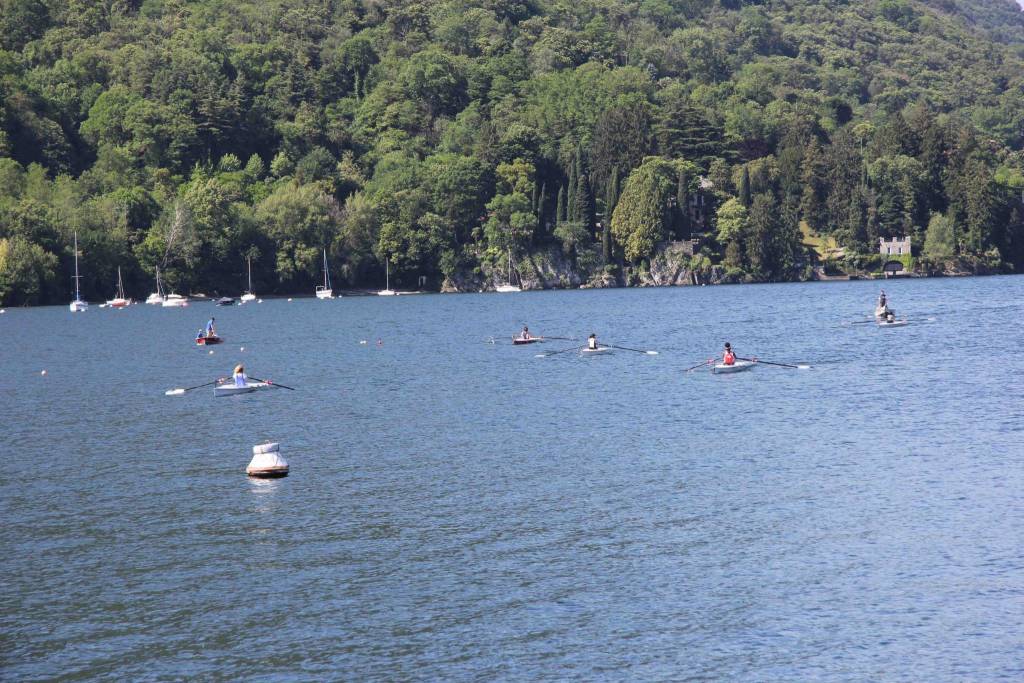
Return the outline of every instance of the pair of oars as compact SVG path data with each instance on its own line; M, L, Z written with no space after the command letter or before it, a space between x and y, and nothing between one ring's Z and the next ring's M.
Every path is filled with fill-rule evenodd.
M605 344L604 347L634 352L646 355L659 355L659 351L649 350L643 350L609 344ZM576 351L585 349L585 346L579 346L546 353L536 354L535 357L542 358L548 357L571 351Z
M797 365L773 362L759 359L742 358L737 357L738 360L748 361L762 364L771 365L788 368L806 370L812 367L809 365ZM685 372L689 372L705 366L713 364L719 358L713 358L702 362L692 367L685 370Z
M170 396L182 395L189 391L219 383L227 379L222 377L206 383L186 388L176 388L165 391L165 395ZM295 390L294 388L268 380L253 377L249 378L259 382L264 382L270 386L282 388L290 390Z

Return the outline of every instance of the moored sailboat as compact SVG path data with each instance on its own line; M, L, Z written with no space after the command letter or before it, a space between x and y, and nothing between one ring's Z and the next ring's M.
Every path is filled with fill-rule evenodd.
M80 278L78 266L78 255L77 232L74 233L74 253L75 273L74 277L75 283L75 299L69 305L70 312L83 312L88 309L88 303L82 300L80 296L80 286L79 284Z
M315 294L316 298L321 299L332 299L334 298L329 276L329 271L327 259L326 248L323 252L324 262L324 284L316 287Z
M500 284L496 286L496 291L502 293L520 292L522 288L512 283L512 275L514 271L512 263L511 245L508 250L508 278L505 283Z
M242 294L239 299L240 303L244 303L256 300L256 296L253 292L251 274L251 257L247 257L248 288L245 293Z
M120 267L118 267L118 280L116 294L115 298L106 302L106 306L114 308L122 308L126 307L132 303L131 299L127 298L124 291Z
M165 297L162 288L159 267L156 267L156 292L150 294L145 301L146 304L155 305L159 305L163 304Z
M397 292L390 289L389 276L389 259L387 258L385 259L386 271L386 288L377 292L378 296L396 296Z

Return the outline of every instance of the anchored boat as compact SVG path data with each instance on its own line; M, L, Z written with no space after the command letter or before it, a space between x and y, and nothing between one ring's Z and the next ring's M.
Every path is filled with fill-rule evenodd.
M74 235L74 251L75 273L74 277L75 283L75 299L69 305L70 312L83 312L88 309L88 303L82 300L81 301L79 283L81 278L79 274L78 265L77 231Z
M247 257L248 288L246 292L240 297L240 304L256 300L256 297L252 290L251 269L251 257Z
M115 298L106 302L106 306L114 308L122 308L126 307L132 303L131 299L125 297L120 267L117 268L118 276L117 289Z
M317 299L332 299L334 298L329 276L329 271L326 252L325 248L323 252L324 264L324 284L321 286L317 286L315 290L315 295Z

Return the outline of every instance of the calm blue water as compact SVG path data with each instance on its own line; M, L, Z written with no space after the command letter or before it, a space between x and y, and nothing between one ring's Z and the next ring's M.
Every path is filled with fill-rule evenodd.
M0 679L338 680L1019 680L1024 677L1024 400L1020 391L1024 277L885 282L896 312L924 322L896 330L840 323L870 316L879 283L852 283L275 301L225 309L199 303L185 309L9 309L0 318L0 395L5 465L0 471ZM537 334L599 336L600 340L661 353L534 357L572 344L514 347L504 341L525 323ZM211 381L242 361L255 377L271 378L297 388L215 400L209 387L171 398L163 391ZM727 340L743 355L814 365L811 371L766 367L728 377L681 370L717 353ZM252 444L279 440L293 474L268 484L244 476ZM227 343L209 354L191 339L212 312Z

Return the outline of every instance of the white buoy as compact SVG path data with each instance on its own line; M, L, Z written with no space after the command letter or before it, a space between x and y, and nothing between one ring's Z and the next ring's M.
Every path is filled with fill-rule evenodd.
M287 476L289 469L288 464L279 452L279 444L275 441L253 446L253 457L246 469L246 474L252 477L271 478Z
M287 300L288 302L292 302L293 300L292 298L288 298Z
M243 352L245 351L245 347L243 345L241 348L240 346L240 351Z
M368 342L367 340L360 340L359 344L361 345L365 345L369 343Z
M209 355L213 355L214 353L214 351L213 350L209 350Z
M48 375L47 374L47 372L45 369L41 371L41 375L44 376Z

